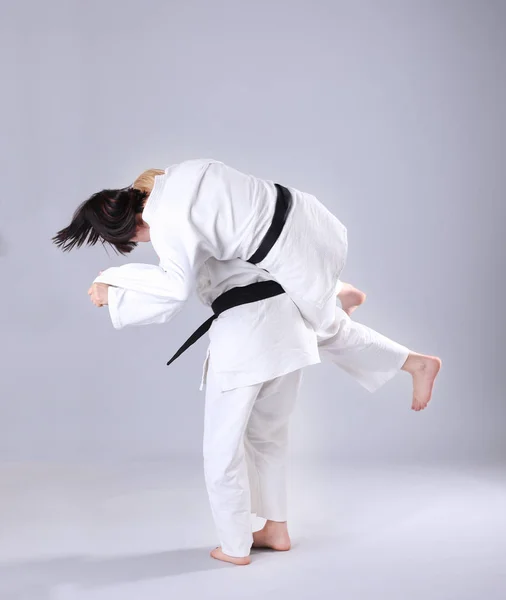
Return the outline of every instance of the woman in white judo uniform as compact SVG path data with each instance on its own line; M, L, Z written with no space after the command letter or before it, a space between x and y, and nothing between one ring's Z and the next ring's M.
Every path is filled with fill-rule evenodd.
M210 344L205 362L202 384L207 386L204 427L204 454L205 476L213 516L221 544L211 553L214 558L240 565L250 564L250 546L266 547L281 551L291 549L287 526L286 461L289 418L297 398L303 367L320 362L320 357L329 360L346 371L370 392L374 392L402 369L413 376L415 393L429 394L439 363L438 359L417 354L366 327L351 320L343 310L335 306L334 322L318 337L287 294L280 294L270 298L233 307L220 315L210 328ZM103 271L89 290L92 302L99 307L108 304L114 328L152 323L163 323L171 318L171 290L162 271L153 265L129 264ZM197 274L197 290L201 300L209 306L232 290L273 283L269 273L240 260L221 261L209 258ZM264 529L252 534L251 512L267 520ZM418 411L416 395L412 406Z

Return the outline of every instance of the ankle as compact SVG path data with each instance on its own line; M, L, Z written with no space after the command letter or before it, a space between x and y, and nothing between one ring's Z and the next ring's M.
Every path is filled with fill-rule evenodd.
M401 369L411 374L413 374L421 368L424 364L424 359L423 355L411 352L405 362Z

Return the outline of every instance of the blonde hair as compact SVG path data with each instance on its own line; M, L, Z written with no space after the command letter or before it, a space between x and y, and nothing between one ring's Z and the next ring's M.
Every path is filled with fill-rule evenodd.
M164 170L156 169L150 169L143 172L135 181L132 186L135 189L139 190L148 194L149 195L153 189L155 177L164 174L165 172Z

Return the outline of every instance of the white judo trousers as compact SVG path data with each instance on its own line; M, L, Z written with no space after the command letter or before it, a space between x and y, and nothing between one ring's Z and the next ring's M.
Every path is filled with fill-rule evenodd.
M297 399L302 371L298 370L270 381L226 391L222 391L214 374L211 360L208 369L206 391L203 450L205 479L212 512L223 552L231 556L240 557L249 555L253 539L252 535L251 512L271 521L287 521L286 474L286 460L289 418Z
M212 370L212 353L207 374L204 439L204 454L205 476L212 512L223 552L236 558L249 555L252 541L251 512L266 520L287 521L286 461L288 438L289 419L297 399L302 372L298 370L266 382L223 391ZM336 320L333 334L318 340L321 358L339 366L370 392L377 390L400 370L409 355L408 349L365 326L353 321L340 309L336 307Z

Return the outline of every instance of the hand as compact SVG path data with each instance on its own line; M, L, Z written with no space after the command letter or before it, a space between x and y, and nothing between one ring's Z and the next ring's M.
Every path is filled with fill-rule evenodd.
M97 307L101 307L108 304L108 291L109 285L101 283L93 283L89 289L88 294L92 303Z

